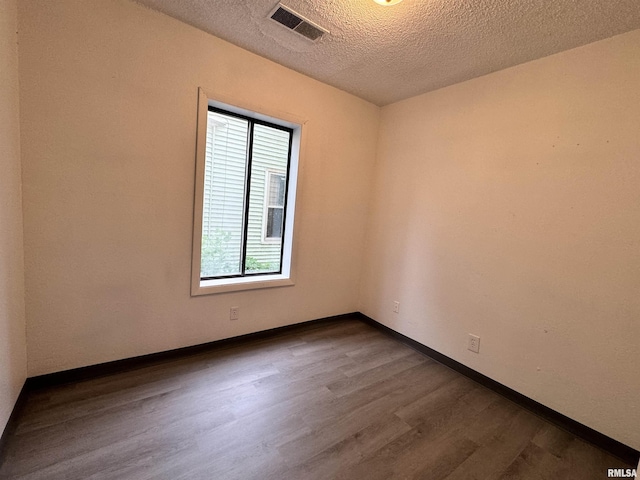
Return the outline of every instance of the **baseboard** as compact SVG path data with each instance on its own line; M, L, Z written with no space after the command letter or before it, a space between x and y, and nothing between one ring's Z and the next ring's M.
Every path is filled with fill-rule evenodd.
M6 446L10 437L14 435L17 427L17 420L26 403L28 389L25 382L21 390L15 403L10 416L0 438L0 466L3 465L6 455Z
M6 426L0 438L0 467L6 458L6 445L10 437L14 435L17 425L17 420L26 403L29 392L44 388L107 376L116 373L138 369L159 363L202 353L223 347L264 339L285 333L309 328L313 326L337 322L347 319L360 319L359 313L355 312L302 322L266 330L191 346L119 360L27 378L18 397Z
M219 340L191 346L134 357L47 374L28 378L26 382L26 389L29 391L106 376L116 373L146 367L154 364L192 355L195 355L223 347L243 343L254 340L266 338L284 333L306 328L313 325L335 322L350 318L360 318L358 313L344 314L307 321Z
M426 355L444 365L466 376L569 432L593 444L632 465L637 465L640 456L640 452L587 426L580 423L500 383L394 330L359 312L340 315L313 320L201 344L135 357L48 374L28 378L23 387L7 424L0 439L0 466L4 459L6 443L15 430L17 424L16 420L25 403L28 392L43 388L105 376L124 371L146 367L158 363L191 355L195 355L223 347L271 337L285 333L307 328L311 326L340 321L351 318L355 318L368 324L397 339L406 345Z
M635 465L639 462L640 452L579 422L568 417L514 390L434 350L429 347L398 332L359 312L358 317L364 322L376 328L397 339L406 345L490 389L568 432L581 438L612 454L631 465Z

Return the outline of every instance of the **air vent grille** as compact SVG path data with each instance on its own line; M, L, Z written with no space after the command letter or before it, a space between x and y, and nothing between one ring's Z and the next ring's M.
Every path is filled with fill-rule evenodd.
M269 17L273 20L290 29L310 40L316 41L322 37L328 31L314 24L305 18L284 5L279 4L271 14Z
M293 29L304 21L299 17L279 6L276 10L271 16L272 19L285 26L290 29Z

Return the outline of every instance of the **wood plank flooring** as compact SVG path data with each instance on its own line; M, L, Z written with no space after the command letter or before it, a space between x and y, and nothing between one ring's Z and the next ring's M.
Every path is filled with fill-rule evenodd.
M272 337L218 349L99 378L30 392L0 471L1 479L191 479L368 479L444 479L448 480L515 479L605 479L609 468L633 468L605 452L566 433L498 395L426 357L354 318L312 325Z

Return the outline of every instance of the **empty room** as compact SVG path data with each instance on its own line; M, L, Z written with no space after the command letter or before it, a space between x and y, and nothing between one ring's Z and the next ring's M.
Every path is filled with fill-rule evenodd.
M637 0L282 0L0 0L0 479L575 479L634 478L640 454L640 136L640 5Z

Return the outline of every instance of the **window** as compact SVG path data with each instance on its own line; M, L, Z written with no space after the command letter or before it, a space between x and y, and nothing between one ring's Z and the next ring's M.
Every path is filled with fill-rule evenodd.
M282 230L284 213L286 186L286 173L273 172L267 171L265 195L264 230L264 242L280 242L282 237Z
M292 275L293 220L301 126L286 120L281 120L227 104L209 100L202 91L198 119L198 134L192 275L192 295L293 284Z

